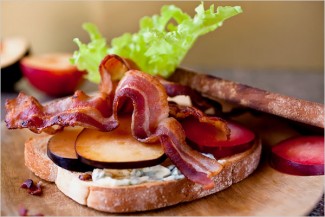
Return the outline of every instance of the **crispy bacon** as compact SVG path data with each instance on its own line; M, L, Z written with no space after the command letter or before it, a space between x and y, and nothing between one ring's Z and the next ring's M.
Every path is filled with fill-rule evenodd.
M117 127L117 122L112 115L111 117L112 111L111 102L112 100L110 95L100 93L95 96L91 97L80 91L76 91L73 96L61 100L57 100L43 106L34 97L21 93L20 93L16 99L8 100L6 103L6 108L7 112L5 120L8 129L16 129L27 128L36 133L45 132L51 134L55 133L66 126L82 126L88 128L92 128L104 131L109 131Z
M76 91L73 96L51 102L43 106L35 98L26 95L22 93L15 99L7 101L6 106L7 111L6 120L7 127L11 129L20 128L28 128L37 133L43 132L54 133L62 128L66 126L80 126L97 129L103 131L110 131L118 127L118 114L122 112L125 105L132 105L132 125L131 125L133 136L140 141L148 143L160 140L166 154L188 179L201 184L207 188L213 187L214 183L211 177L221 171L222 167L216 160L207 157L194 150L186 144L186 137L181 125L175 118L184 118L189 116L198 118L198 120L210 123L210 119L197 109L189 107L179 107L169 104L167 100L167 93L164 87L158 79L154 77L137 70L129 70L129 67L123 59L114 55L109 55L102 62L99 69L101 74L102 80L99 86L100 92L93 96L90 96L81 91ZM213 124L221 129L221 136L228 136L223 121L218 121ZM118 77L124 75L116 88L111 79L113 76Z
M38 196L42 194L42 182L40 181L35 185L33 181L34 180L28 179L21 185L21 188L27 189L27 192L32 195L36 195Z
M99 69L101 76L101 83L99 87L100 92L110 93L114 89L114 85L113 81L117 81L122 79L127 71L132 69L135 70L139 70L138 66L131 60L122 58L116 55L107 55L101 62ZM184 95L189 96L193 105L200 110L205 111L209 109L213 109L212 114L217 115L222 114L222 109L221 104L213 100L204 97L197 91L193 89L188 86L182 85L174 82L168 81L160 77L156 77L164 87L168 96L172 97L180 95Z
M100 67L99 65L99 70L101 77L101 82L99 86L99 91L103 93L109 94L115 89L114 86L113 81L117 81L121 79L127 71L131 69L127 61L120 57L116 55L107 55L101 62Z
M158 80L153 77L149 75L136 70L129 70L120 82L116 90L113 106L113 110L117 112L119 105L124 102L126 98L132 99L131 100L134 108L132 116L132 131L134 136L139 139L145 139L151 136L155 131L159 123L164 119L168 117L169 111L166 91L165 93L164 88Z
M211 178L222 170L223 166L215 160L205 156L195 150L191 148L186 143L186 139L184 131L179 123L176 119L172 118L167 118L162 121L159 125L157 132L164 149L165 153L171 160L181 171L187 178L194 182L202 184L206 189L212 188L214 186L214 182Z

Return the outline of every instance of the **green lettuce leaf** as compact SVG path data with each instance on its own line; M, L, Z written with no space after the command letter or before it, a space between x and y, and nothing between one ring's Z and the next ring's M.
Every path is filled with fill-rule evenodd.
M101 34L98 29L94 24L90 23L85 23L82 28L88 32L91 40L90 43L86 44L82 43L77 37L73 40L78 46L80 50L73 52L73 56L70 60L72 64L76 65L79 70L83 70L87 71L86 78L90 81L96 83L100 83L100 75L98 69L99 65L102 60L108 53L108 49L106 40Z
M126 33L119 37L112 39L110 48L106 45L106 41L101 35L93 24L85 24L84 28L89 34L92 41L88 44L83 44L77 39L73 39L79 47L79 51L75 51L72 62L80 69L88 71L88 79L95 82L99 82L99 73L95 74L96 68L99 64L106 54L116 54L134 61L139 67L143 71L153 75L158 75L166 78L170 76L180 64L183 59L198 37L214 30L221 26L225 20L242 12L241 6L230 7L232 6L219 6L216 11L213 4L209 9L205 10L203 1L195 10L196 13L193 18L174 5L163 6L161 10L161 14L150 17L145 17L140 20L140 28L138 32L132 34Z

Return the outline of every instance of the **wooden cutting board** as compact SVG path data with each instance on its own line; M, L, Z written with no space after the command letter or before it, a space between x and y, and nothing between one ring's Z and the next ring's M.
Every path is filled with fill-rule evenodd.
M310 176L306 177L289 175L283 174L273 169L268 165L267 154L270 146L282 140L291 136L300 134L301 125L298 127L280 118L271 115L261 114L245 114L235 119L253 128L262 138L263 142L263 152L261 161L257 170L250 176L239 183L235 184L227 189L213 195L194 201L153 211L137 213L132 213L132 215L162 215L166 216L197 215L222 215L226 216L252 215L280 216L287 215L293 216L308 214L314 207L320 199L324 190L324 176ZM24 165L23 148L24 150L24 142L30 135L36 136L26 130L7 130L2 123L1 133L2 134L1 143L1 156L2 160L1 168L2 172L1 177L2 192L1 195L1 215L18 215L18 211L20 207L24 207L28 209L30 214L41 213L45 215L66 216L77 216L108 215L105 213L99 212L78 204L64 195L56 188L55 184L43 181L44 190L42 196L33 196L28 194L25 189L21 189L20 186L24 180L30 178L37 182L40 179L30 172Z

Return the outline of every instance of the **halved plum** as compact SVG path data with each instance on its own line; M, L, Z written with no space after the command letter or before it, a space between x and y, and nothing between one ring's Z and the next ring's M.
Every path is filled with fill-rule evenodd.
M86 164L99 168L127 169L132 168L139 168L157 165L163 162L166 158L164 151L160 143L147 144L137 141L131 134L131 117L123 117L119 118L120 124L118 128L110 132L103 132L91 129L84 129L77 138L75 149L80 161Z
M229 140L225 141L221 141L216 134L218 132L213 132L209 127L209 126L196 120L185 118L181 123L186 134L188 140L192 147L199 151L213 154L216 159L218 159L242 152L250 148L254 144L255 136L254 132L247 128L237 123L228 121L228 126L231 132Z
M35 55L24 57L20 62L20 66L23 74L34 87L50 96L57 97L71 95L80 85L83 81L83 75L86 74L82 71L79 71L76 66L72 65L69 61L72 55L68 53L48 53L50 54Z
M299 136L291 138L285 140L272 147L271 162L271 166L275 169L281 172L294 175L310 176L311 175L324 175L324 136Z
M78 128L67 127L63 131L58 133L51 137L47 145L47 154L50 159L57 165L65 169L75 171L83 172L87 171L91 171L93 168L88 165L84 164L80 162L75 151L75 142L78 135L82 130L83 128L78 127Z

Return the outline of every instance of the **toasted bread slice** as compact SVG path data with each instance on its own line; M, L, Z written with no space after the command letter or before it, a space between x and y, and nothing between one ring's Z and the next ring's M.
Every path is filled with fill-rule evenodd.
M30 138L25 144L25 165L39 177L47 181L55 183L60 191L80 204L85 205L94 209L107 212L119 213L151 210L197 199L220 191L244 179L252 173L257 167L260 159L261 149L261 145L260 140L256 140L254 145L248 150L220 160L218 161L224 166L222 172L213 178L216 183L214 189L204 190L201 185L194 183L185 178L177 180L167 181L159 181L144 183L136 185L110 187L108 186L97 185L92 181L83 181L78 178L81 173L68 171L55 165L47 156L46 151L46 147L50 136Z
M225 79L196 72L179 67L170 79L181 84L189 86L203 95L214 100L220 101L221 100L238 106L238 105L279 116L291 120L323 129L325 125L324 120L324 104L309 101L271 92Z

